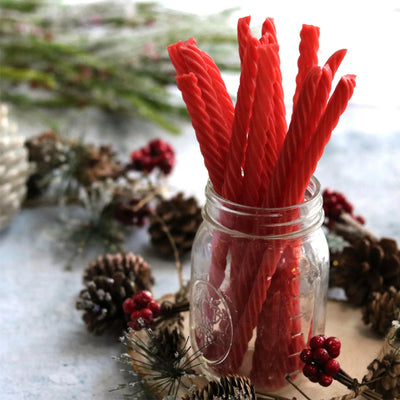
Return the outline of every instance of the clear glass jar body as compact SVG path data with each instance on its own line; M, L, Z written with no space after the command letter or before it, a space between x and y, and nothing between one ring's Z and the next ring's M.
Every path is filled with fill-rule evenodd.
M285 376L297 374L301 368L299 354L311 336L324 331L329 267L329 251L325 236L321 228L324 217L319 183L313 176L308 186L303 203L290 207L270 209L249 207L231 202L219 196L208 183L206 190L206 203L203 209L203 222L197 233L192 250L190 309L190 334L193 348L202 352L204 372L215 376L237 374L249 376L259 390L276 390L286 385Z

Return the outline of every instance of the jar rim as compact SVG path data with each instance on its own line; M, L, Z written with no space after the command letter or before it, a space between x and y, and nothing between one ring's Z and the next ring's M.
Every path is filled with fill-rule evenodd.
M277 207L262 207L245 205L225 198L223 196L216 192L210 180L208 180L206 187L206 197L210 199L209 193L211 193L213 198L222 203L226 206L231 207L238 212L248 213L253 214L253 213L278 212L282 212L289 211L312 204L321 194L321 185L318 179L313 175L312 175L308 184L307 189L312 182L314 189L309 198L306 198L303 202L295 204L289 206Z

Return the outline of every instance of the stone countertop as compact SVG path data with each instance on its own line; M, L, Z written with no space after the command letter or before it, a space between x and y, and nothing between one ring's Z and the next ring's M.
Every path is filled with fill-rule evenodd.
M73 263L72 270L64 270L69 255L68 249L59 244L59 234L63 229L59 216L60 210L54 206L22 210L14 219L9 227L0 234L0 260L2 278L0 284L0 384L2 400L92 399L101 400L121 399L124 391L108 392L114 387L126 382L126 376L119 370L124 367L112 358L124 350L117 337L107 336L95 337L87 333L80 313L75 308L75 302L82 287L82 272L89 260L100 254L93 249ZM350 106L335 131L315 174L323 186L342 191L355 206L355 212L366 217L368 228L378 236L390 236L400 240L400 211L398 206L400 198L400 134L398 125L379 130L382 120L380 111ZM99 130L87 131L88 138L105 142L112 140L122 148L137 148L153 137L162 137L173 145L177 152L177 164L170 180L171 188L195 195L202 205L204 197L203 192L207 177L190 124L186 124L180 136L169 135L154 129L150 132L140 128L134 129L135 134L123 133L118 137L112 133L116 126L114 121L102 125L102 134L96 139ZM156 278L155 296L177 291L178 281L173 261L157 258L149 245L146 231L138 231L128 238L126 249L142 255L151 265ZM183 260L185 279L189 278L189 258ZM124 126L119 125L118 130L124 133Z

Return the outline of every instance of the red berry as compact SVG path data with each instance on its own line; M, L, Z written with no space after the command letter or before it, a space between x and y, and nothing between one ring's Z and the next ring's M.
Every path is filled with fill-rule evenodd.
M335 358L339 356L341 347L341 343L339 339L335 337L330 337L326 339L324 346L326 350L327 350L330 356L330 357Z
M317 367L315 365L307 364L303 367L303 372L304 376L308 377L309 378L314 377L318 375L319 375L319 371Z
M360 216L356 216L355 218L360 224L364 225L365 223L366 222L364 217Z
M334 376L338 373L340 369L340 365L338 361L333 359L331 359L327 361L324 367L324 370L325 374L333 377Z
M314 349L313 352L312 357L314 362L319 365L324 365L330 358L329 354L327 350L323 348L316 348L318 349Z
M330 386L333 380L332 376L330 376L325 374L321 374L318 381L320 385L325 387Z
M151 310L153 314L154 317L156 317L160 315L161 311L161 305L157 302L153 300L154 301L150 301L147 305L147 308Z
M146 326L148 326L152 324L153 320L153 313L150 309L146 308L142 308L144 309L139 310L138 319L140 318L143 319L144 322Z
M139 317L139 310L134 310L131 314L130 316L131 320L132 321L136 321Z
M301 352L300 357L301 361L302 361L307 364L310 364L313 360L313 355L312 357L313 352L312 349L308 348L306 348Z
M149 291L145 290L141 290L143 291L136 292L133 297L133 301L134 300L136 304L136 308L139 309L145 308L150 301L152 301L152 295Z
M326 336L321 334L315 336L310 339L310 345L311 349L315 349L324 347L325 339L326 341Z
M316 375L313 375L307 378L312 382L315 383L319 382L320 374L320 373L318 370Z
M175 163L175 153L172 146L160 139L156 139L148 143L146 147L131 153L131 159L132 161L131 166L133 169L150 173L154 168L158 168L166 174L170 173Z
M137 321L132 321L128 322L128 326L133 329L137 331L141 330L142 328L141 324L136 320Z
M132 312L136 310L136 304L133 298L128 298L124 301L123 306L124 313L128 314L132 314Z

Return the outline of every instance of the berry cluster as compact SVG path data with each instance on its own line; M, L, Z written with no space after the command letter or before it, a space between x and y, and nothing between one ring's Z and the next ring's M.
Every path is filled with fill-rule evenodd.
M303 370L303 374L312 382L316 382L325 387L331 384L335 375L339 372L340 368L339 362L335 358L339 357L341 345L339 338L333 337L327 337L324 335L318 335L311 338L309 345L309 348L304 349L300 354L300 358L305 364Z
M135 170L150 173L153 169L158 168L165 174L167 175L171 172L175 162L175 153L173 147L159 138L148 143L148 145L131 153L131 163L130 167Z
M130 315L130 322L128 322L128 326L135 330L140 330L144 327L149 327L154 323L154 318L160 315L161 311L161 305L157 302L153 300L152 295L148 290L144 290L135 293L132 297L125 300L123 304L123 309L126 314Z
M353 212L353 206L346 198L342 193L328 189L323 190L323 207L327 221L328 225L333 222L338 220L340 216L344 212L349 214L361 224L365 224L365 220L363 217L354 215Z

